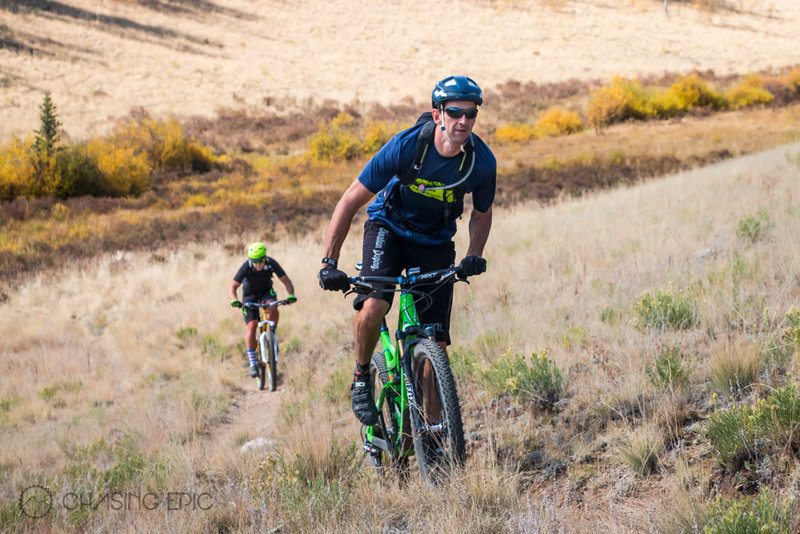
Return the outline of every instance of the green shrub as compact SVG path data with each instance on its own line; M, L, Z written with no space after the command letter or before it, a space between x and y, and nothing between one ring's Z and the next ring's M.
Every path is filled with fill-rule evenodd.
M64 198L87 195L96 195L105 188L104 182L107 178L99 166L97 160L89 154L86 143L65 147L59 151L56 157L56 166L60 174L55 194L58 198ZM109 196L123 196L127 193L123 193Z
M320 447L314 450L307 448L289 457L281 453L277 459L270 457L260 464L255 482L259 498L267 502L274 498L276 489L280 505L290 523L289 531L309 531L309 521L321 524L332 518L336 518L346 506L360 473L363 454L353 440L342 447L334 436L326 450Z
M182 327L176 331L176 336L181 343L181 348L186 346L195 342L198 334L197 328L193 327Z
M785 318L789 325L783 332L783 342L787 349L793 352L800 352L800 309L792 307L789 312L785 313Z
M475 354L472 350L468 350L461 348L450 348L448 351L449 363L454 376L459 380L468 381L472 381L475 377L480 375L479 365Z
M620 314L616 309L610 306L608 306L601 311L600 318L601 322L609 325L613 325L619 320Z
M53 385L44 387L39 393L39 396L42 400L49 401L53 400L58 394L62 387L58 384Z
M21 397L15 393L7 397L0 399L0 421L7 420L8 414L12 409L15 406L21 402Z
M765 441L771 444L778 450L795 451L800 450L800 395L795 384L773 390L766 400L760 401L757 407L757 426L759 433Z
M654 296L647 291L638 298L635 308L638 318L640 327L657 328L687 329L693 327L699 322L696 303L694 298L691 294L685 293L673 294L671 287L666 290L657 290Z
M327 383L322 387L323 398L333 405L337 405L347 401L350 397L349 387L353 379L353 371L352 360L349 358L340 358L337 362L335 367L329 375Z
M755 499L730 499L719 496L711 502L708 508L707 522L703 528L703 534L755 534L759 533L782 534L790 534L796 525L793 525L793 518L797 512L797 504L791 496L781 500L773 499L767 490L763 489Z
M775 389L767 398L752 405L739 406L724 410L712 412L707 421L706 431L721 465L736 468L746 460L751 460L767 453L783 453L791 456L800 449L800 397L795 384Z
M203 337L201 345L204 354L209 358L213 360L217 360L222 359L225 355L225 348L218 338L215 334L208 334Z
M757 215L748 215L738 221L736 232L737 237L754 242L763 236L769 226L769 216L766 210L760 209Z
M139 447L140 440L134 434L127 434L120 440L110 444L102 437L86 445L77 446L70 455L71 464L63 471L69 481L75 484L87 484L92 488L103 488L122 489L130 485L145 483L147 487L154 489L163 485L166 475L165 464L161 458L146 455ZM115 462L107 469L98 469L98 465L105 464L110 457ZM106 460L101 464L100 459Z
M745 460L756 458L759 450L758 431L756 427L756 415L754 409L749 406L740 406L729 409L714 412L707 418L706 433L714 448L716 456L721 466L730 466L737 469Z
M646 369L646 375L650 382L657 388L674 390L675 389L685 389L688 385L688 372L683 366L681 354L678 348L674 347L660 353L655 357L652 365L648 365Z
M515 401L522 403L541 403L552 404L559 400L564 387L563 373L547 355L547 350L532 352L529 364L523 355L509 351L482 374L489 393L496 395L510 394Z

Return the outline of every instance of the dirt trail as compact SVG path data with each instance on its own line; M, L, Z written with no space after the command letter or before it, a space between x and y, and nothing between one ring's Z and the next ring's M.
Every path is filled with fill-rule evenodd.
M243 377L237 384L242 392L231 408L231 418L224 424L215 429L210 437L211 441L219 441L229 437L232 432L239 432L246 427L248 431L248 441L242 445L242 450L254 447L262 447L271 444L274 438L274 430L283 402L283 395L286 391L286 386L282 381L283 376L279 369L279 383L277 389L273 392L268 389L259 390L256 380L248 376L246 368L242 370Z
M285 384L279 384L276 391L272 392L267 389L259 391L254 379L248 377L239 384L246 392L234 417L235 422L248 422L252 432L251 439L264 438L269 439L273 432L282 403L283 394L286 390Z

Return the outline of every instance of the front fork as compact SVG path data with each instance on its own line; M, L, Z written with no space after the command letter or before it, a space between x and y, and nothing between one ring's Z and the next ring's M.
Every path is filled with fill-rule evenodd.
M261 333L260 333L258 341L261 351L261 357L264 364L268 363L266 360L268 352L267 341L269 331L270 332L274 332L275 322L266 319L259 321L258 328ZM275 344L275 360L278 361L277 344Z

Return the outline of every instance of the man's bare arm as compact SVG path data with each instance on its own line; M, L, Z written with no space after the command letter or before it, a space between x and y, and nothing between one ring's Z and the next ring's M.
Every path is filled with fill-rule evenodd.
M470 235L468 250L465 256L482 256L484 247L487 241L490 232L492 221L492 206L485 212L481 212L475 209L472 211L469 223L469 237Z
M357 211L367 203L374 195L361 182L356 179L347 189L335 207L327 232L324 257L333 259L338 261L339 256L342 245L348 233L354 217Z

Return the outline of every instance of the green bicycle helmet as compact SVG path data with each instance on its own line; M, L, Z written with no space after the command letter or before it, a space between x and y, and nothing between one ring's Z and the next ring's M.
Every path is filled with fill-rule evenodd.
M250 244L248 248L248 258L251 260L258 260L266 256L266 248L264 244L260 242L255 242Z

